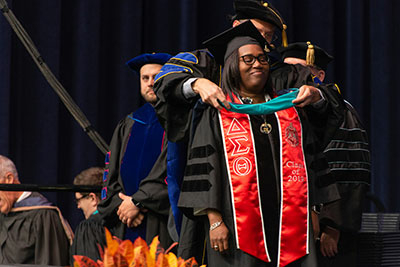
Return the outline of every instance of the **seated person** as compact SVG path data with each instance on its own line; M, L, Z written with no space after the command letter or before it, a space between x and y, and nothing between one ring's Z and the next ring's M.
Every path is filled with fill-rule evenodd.
M54 206L43 196L36 192L28 192L0 191L0 264L24 264L47 265L68 265L68 254L70 242L72 242L73 234L68 224L63 218L58 208ZM0 183L7 184L20 184L17 170L13 162L7 157L0 155Z
M75 236L71 248L71 256L76 255L81 255L89 257L95 261L100 258L98 243L103 249L106 244L104 228L101 221L98 216L97 206L100 201L100 192L96 193L92 192L89 193L85 192L76 192L75 195L77 207L83 211L86 220L81 221L77 228L76 227ZM74 185L86 185L101 186L104 169L96 166L83 171L76 176L73 182ZM71 261L71 265L73 265L73 261Z

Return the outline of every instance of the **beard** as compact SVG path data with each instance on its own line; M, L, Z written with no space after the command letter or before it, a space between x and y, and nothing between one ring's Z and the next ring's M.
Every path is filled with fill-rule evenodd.
M157 98L153 90L151 88L151 92L150 90L147 91L145 95L143 95L143 97L147 103L154 104L157 100Z

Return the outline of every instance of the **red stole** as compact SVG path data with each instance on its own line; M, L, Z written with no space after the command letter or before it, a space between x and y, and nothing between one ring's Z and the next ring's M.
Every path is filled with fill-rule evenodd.
M259 194L258 173L255 147L249 115L231 112L222 109L220 113L220 121L225 151L225 156L231 188L235 233L237 248L266 262L270 262L264 228L261 203ZM278 253L278 266L284 266L308 254L308 182L304 155L302 145L302 130L300 120L294 107L274 113L278 120L280 136L280 143L281 167L280 172L281 196L280 229ZM235 95L233 100L240 103Z

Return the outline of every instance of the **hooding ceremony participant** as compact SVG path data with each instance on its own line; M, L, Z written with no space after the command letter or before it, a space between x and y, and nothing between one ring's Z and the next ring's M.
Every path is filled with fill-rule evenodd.
M221 65L216 62L212 53L206 49L199 49L191 52L183 52L171 58L169 62L163 66L160 73L156 76L155 90L158 97L155 107L157 114L169 140L175 142L183 140L187 138L193 113L193 108L199 98L205 102L217 108L222 108L217 100L224 101L225 97L220 87L219 83L221 76ZM271 4L266 1L250 0L235 0L234 3L235 14L232 18L232 28L246 21L250 20L268 42L274 42L276 48L280 45L277 41L279 35L286 36L285 30L286 26L279 12Z
M0 191L0 264L23 264L46 265L68 265L69 261L69 250L73 237L72 231L68 224L63 218L59 209L51 204L45 197L38 193L32 192ZM7 184L20 184L17 170L13 162L7 157L0 155L0 183Z
M80 222L75 231L75 236L71 248L71 256L78 255L86 256L96 261L102 257L100 257L99 244L103 250L106 243L104 227L98 215L97 206L101 199L100 192L75 192L75 200L78 208L81 209L86 219ZM80 172L74 179L73 184L76 185L81 185L102 186L102 184L104 169L99 167L91 167ZM73 267L73 258L71 258L71 264Z
M111 150L107 155L104 177L105 186L102 192L102 200L98 207L99 213L112 233L120 238L135 240L139 235L150 243L154 236L159 235L162 246L167 248L171 243L167 228L167 224L170 207L168 197L167 186L165 182L166 174L166 146L164 142L164 131L157 119L153 106L156 100L156 96L153 90L154 79L164 63L168 61L171 56L165 53L141 54L126 63L127 65L139 75L141 94L147 103L121 120L114 131L110 146Z
M169 142L168 161L168 189L170 193L170 200L177 230L180 235L191 235L199 231L194 224L193 229L184 233L181 232L180 221L187 225L192 223L184 220L188 218L182 217L177 206L179 195L179 190L183 175L186 161L187 141L189 137L189 130L193 119L202 111L193 109L199 99L217 108L222 108L217 100L225 101L225 96L220 87L221 70L222 66L216 62L212 53L205 48L189 52L182 52L173 57L165 64L156 78L155 90L158 97L155 108L161 124L164 128ZM235 15L231 18L232 28L244 22L250 20L268 42L274 43L276 48L280 45L279 41L286 38L280 38L282 31L282 36L286 36L285 31L286 26L278 11L267 1L249 0L233 0ZM185 240L190 240L200 246L204 246L204 240L198 240L193 236L181 239L179 243L178 254L184 258L195 256L200 263L203 255L195 255L188 248L193 245L186 246Z
M319 218L321 222L319 238L320 251L318 259L320 266L357 266L357 233L361 227L361 220L365 195L370 183L370 171L371 167L369 145L367 133L356 110L349 102L345 100L345 114L343 122L334 134L325 151L332 175L335 179L340 193L341 199L327 206L317 210L320 211ZM310 69L315 83L320 85L325 79L327 66L334 59L325 50L308 42L297 42L289 45L285 48L280 49L284 62L290 64L299 64Z
M269 61L264 49L266 44L264 39L251 22L245 22L216 36L204 43L220 65L224 65L222 76L222 88L231 103L230 108L219 110L204 104L202 115L192 125L187 164L179 201L179 207L185 210L186 214L203 222L206 229L207 266L316 266L316 257L311 228L310 209L318 192L315 183L317 173L310 167L314 163L313 134L310 130L305 114L309 110L319 114L320 119L326 118L330 109L323 107L321 111L315 105L322 100L318 89L312 86L305 85L294 91L277 98L269 80ZM335 191L326 201L336 200L338 196Z

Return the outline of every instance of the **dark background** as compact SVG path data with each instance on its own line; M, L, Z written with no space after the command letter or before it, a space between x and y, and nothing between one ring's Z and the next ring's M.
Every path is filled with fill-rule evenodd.
M230 27L225 15L233 13L232 0L122 0L116 1L94 0L7 0L10 7L32 38L46 62L104 139L109 142L114 128L120 119L143 104L139 91L139 78L124 65L127 60L144 52L168 52L172 54L200 48L202 41ZM389 212L400 212L400 174L397 163L400 167L400 148L399 137L400 107L396 79L400 74L398 65L400 41L399 33L400 17L396 15L400 7L400 1L392 0L274 0L270 0L286 19L289 41L310 41L324 48L336 58L328 70L328 81L337 82L343 94L358 110L369 133L372 153L372 190L384 203ZM23 183L51 184L70 184L77 173L86 168L97 165L103 167L104 157L74 120L47 83L3 16L0 15L0 154L10 157L16 164ZM44 193L48 198L59 206L74 228L83 217L73 203L73 193Z

